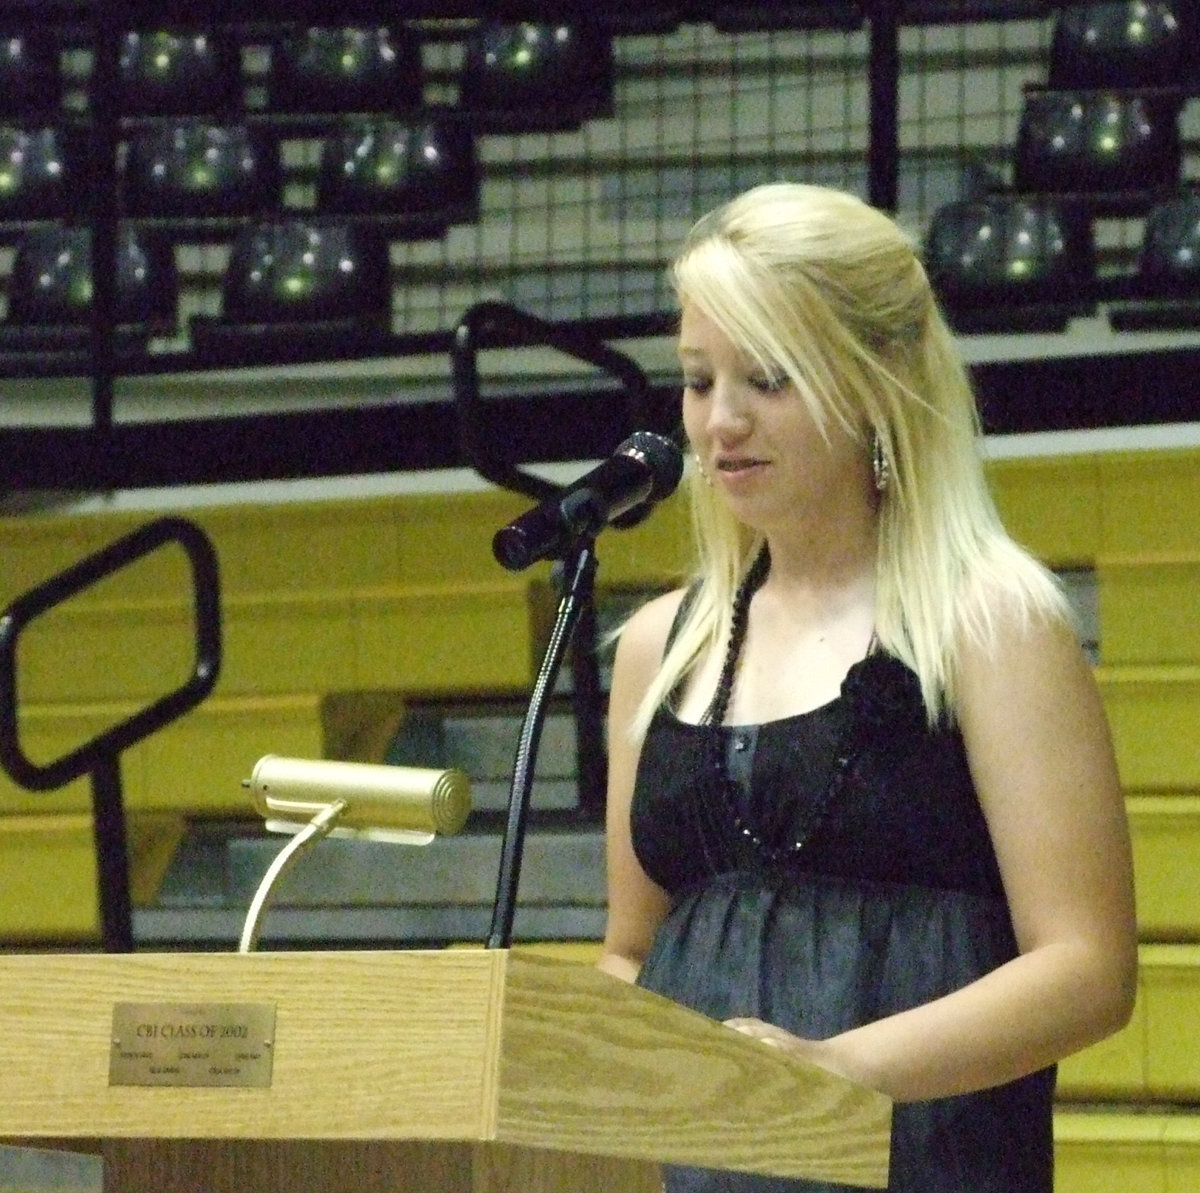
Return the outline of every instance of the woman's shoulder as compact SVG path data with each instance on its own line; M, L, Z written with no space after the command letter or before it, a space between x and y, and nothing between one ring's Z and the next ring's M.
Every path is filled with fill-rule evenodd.
M654 597L641 606L629 617L620 630L618 645L618 652L628 658L632 657L656 667L661 660L666 648L688 590L681 588Z
M997 705L1025 704L1035 692L1069 693L1080 683L1092 683L1075 619L1067 599L1047 572L1044 580L1035 573L1017 580L995 579L981 583L974 597L975 609L960 638L956 655L959 699L995 714Z
M986 654L993 646L1016 647L1025 644L1035 645L1047 634L1055 636L1072 629L1073 613L1059 582L1048 569L1017 544L1006 538L996 543L978 562L977 567L965 577L960 591L959 614L959 647L971 651L972 646Z
M671 632L685 594L684 590L676 590L651 599L629 617L619 631L612 671L609 706L610 732L623 724L626 733L613 735L618 740L641 738L645 730L639 712L659 673Z

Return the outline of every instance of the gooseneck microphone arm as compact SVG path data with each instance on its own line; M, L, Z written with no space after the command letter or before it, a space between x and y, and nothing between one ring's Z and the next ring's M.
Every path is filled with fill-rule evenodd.
M557 676L581 610L590 604L597 564L592 536L584 535L564 563L561 575L562 593L555 620L518 738L506 826L502 844L497 893L487 947L504 949L510 946L526 827L531 796L535 762L545 717L546 700L553 691Z

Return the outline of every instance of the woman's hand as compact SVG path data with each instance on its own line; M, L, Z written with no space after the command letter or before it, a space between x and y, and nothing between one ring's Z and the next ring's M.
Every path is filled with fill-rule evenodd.
M779 1027L756 1018L740 1017L726 1020L725 1025L737 1031L822 1068L840 1077L861 1083L861 1078L848 1071L835 1055L832 1041L813 1040L797 1036Z

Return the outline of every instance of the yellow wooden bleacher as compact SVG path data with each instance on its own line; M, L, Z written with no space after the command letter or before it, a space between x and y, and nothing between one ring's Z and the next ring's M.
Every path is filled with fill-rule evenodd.
M1101 651L1098 677L1114 736L1133 837L1139 927L1141 938L1138 1000L1132 1021L1120 1034L1065 1061L1060 1067L1056 1139L1056 1193L1188 1193L1200 1187L1200 1051L1195 1044L1200 1019L1200 657L1200 456L1194 449L996 462L991 470L1005 523L1052 566L1095 568Z
M528 503L507 493L477 493L208 508L188 512L214 542L220 564L223 662L214 695L181 719L122 756L122 786L129 815L135 894L152 899L166 823L250 813L241 783L264 752L309 757L359 757L364 736L377 748L386 736L347 733L341 709L385 708L395 722L405 697L525 694L532 682L550 615L547 567L516 575L501 570L491 555L491 535ZM191 580L182 551L167 547L32 623L22 638L20 660L21 746L34 761L47 764L184 680L192 663ZM85 777L58 792L32 795L0 774L0 941L95 940L99 924L86 825L91 789ZM122 512L0 520L2 604L149 519ZM666 505L648 525L612 537L603 554L604 580L612 586L664 581L683 567L686 537L681 507ZM66 887L55 876L65 868L73 877Z
M511 577L490 558L490 535L525 504L506 493L463 493L207 509L188 512L213 538L222 568L225 661L215 695L179 722L127 754L122 772L131 825L135 900L148 901L186 819L246 812L241 781L264 752L345 756L354 749L336 728L338 702L387 693L379 706L394 712L407 696L526 693L539 657L546 618L544 569ZM1097 672L1114 735L1134 841L1142 961L1137 1012L1124 1032L1062 1064L1058 1121L1058 1193L1183 1193L1200 1187L1200 1052L1193 1041L1200 1018L1200 518L1200 450L1177 450L997 460L988 465L1003 516L1016 536L1054 567L1093 567L1098 581L1101 657ZM183 561L164 551L74 602L32 632L22 663L23 741L34 759L46 761L176 683L189 662L191 626ZM98 932L86 781L49 795L30 795L0 778L0 941L16 948L36 942L95 940ZM10 518L0 521L0 604L148 519L123 513ZM600 586L641 588L669 581L685 565L687 529L681 502L672 498L644 526L602 539ZM579 942L570 955L590 958L595 942Z

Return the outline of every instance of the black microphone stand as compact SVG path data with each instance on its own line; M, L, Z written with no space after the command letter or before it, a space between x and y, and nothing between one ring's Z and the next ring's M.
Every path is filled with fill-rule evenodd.
M521 729L516 750L507 821L502 842L497 894L487 948L508 948L510 944L536 757L545 718L547 697L552 693L567 648L582 610L591 607L593 586L597 566L593 535L583 535L561 562L560 585L561 596L556 617Z

